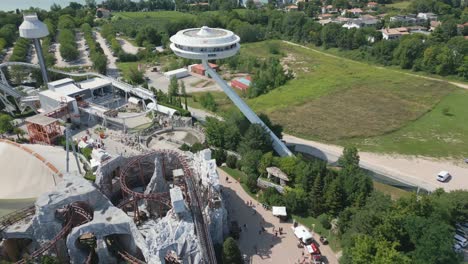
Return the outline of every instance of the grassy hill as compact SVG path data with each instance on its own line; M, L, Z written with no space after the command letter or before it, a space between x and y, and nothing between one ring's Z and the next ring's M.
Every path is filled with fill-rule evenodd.
M287 67L294 71L296 78L269 93L246 101L257 112L264 112L274 121L284 126L285 132L305 138L343 145L353 143L365 150L434 156L468 156L468 122L464 121L468 116L468 91L457 88L445 82L427 80L388 69L336 57L281 42L281 55L269 54L267 41L242 45L241 56L255 56L260 57L279 56Z

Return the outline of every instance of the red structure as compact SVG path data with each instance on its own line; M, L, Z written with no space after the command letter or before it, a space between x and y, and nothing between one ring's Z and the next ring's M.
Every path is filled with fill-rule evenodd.
M201 64L197 64L192 66L190 71L193 73L199 74L201 75L205 75L205 69L203 65ZM209 63L209 65L213 70L217 71L219 67L219 66L215 64Z
M249 76L244 77L246 78L241 78L235 79L231 81L231 87L234 88L244 91L245 91L250 87L251 83L251 77Z
M61 136L62 134L58 120L44 115L36 115L26 119L26 124L31 144L32 143L43 143L51 145L56 141L57 137Z

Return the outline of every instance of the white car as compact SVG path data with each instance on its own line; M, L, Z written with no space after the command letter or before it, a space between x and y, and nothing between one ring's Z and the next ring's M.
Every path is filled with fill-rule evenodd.
M453 246L453 250L457 253L461 253L463 249L462 248L458 243L455 243Z
M438 181L443 182L447 181L451 176L449 173L450 172L444 171L440 171L442 172L439 172L436 178Z

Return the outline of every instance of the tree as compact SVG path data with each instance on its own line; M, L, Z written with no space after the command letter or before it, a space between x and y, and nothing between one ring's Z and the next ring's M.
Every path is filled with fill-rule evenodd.
M0 134L3 134L9 132L13 130L13 123L12 125L13 118L10 116L6 114L0 114Z
M180 87L182 94L184 98L185 111L186 110L188 110L187 97L185 85L185 83L181 81L180 83Z
M238 161L237 157L235 155L229 154L231 155L228 155L226 160L226 164L228 167L233 169L236 168L236 165Z
M169 87L168 89L169 101L170 104L174 104L174 97L176 97L179 93L179 85L175 76L173 76L172 78L171 76Z
M222 259L224 264L242 264L243 262L241 253L239 248L236 242L232 237L228 237L223 244L223 252Z
M25 131L18 127L14 127L13 129L13 133L17 135L18 140L23 137L24 134L25 136Z
M239 151L243 156L243 154L253 150L258 150L264 153L272 150L272 144L270 136L266 130L262 126L258 124L252 124L248 129L241 141L239 147Z
M360 159L357 148L353 146L354 147L346 147L343 149L343 153L341 157L339 158L338 163L341 167L347 167L358 168Z
M330 214L330 215L335 216L344 209L345 205L345 196L344 191L341 185L342 185L338 178L337 178L331 182L330 186L328 186L326 191L324 195L325 200L325 204Z
M323 213L324 211L325 204L324 193L323 194L324 185L323 178L319 173L315 178L311 194L310 195L310 211L312 215L317 216Z
M217 104L213 96L209 91L208 93L204 94L200 97L200 104L205 108L213 112L216 112L217 110Z
M130 83L135 84L142 84L144 81L144 76L142 71L139 71L137 67L136 66L134 67L130 67L128 71L128 78L130 82Z

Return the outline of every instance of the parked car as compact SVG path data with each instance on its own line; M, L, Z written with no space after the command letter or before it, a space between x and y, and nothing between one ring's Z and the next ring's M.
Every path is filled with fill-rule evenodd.
M442 171L438 173L437 177L436 177L438 181L443 182L447 181L451 176L449 172L446 171Z
M454 237L456 243L458 243L461 247L465 248L468 244L468 240L462 236L461 236L457 234Z
M459 253L463 252L462 251L462 247L457 243L456 242L453 246L453 248L454 252Z
M468 233L461 229L456 229L456 231L455 231L457 235L459 235L467 239L468 239Z

